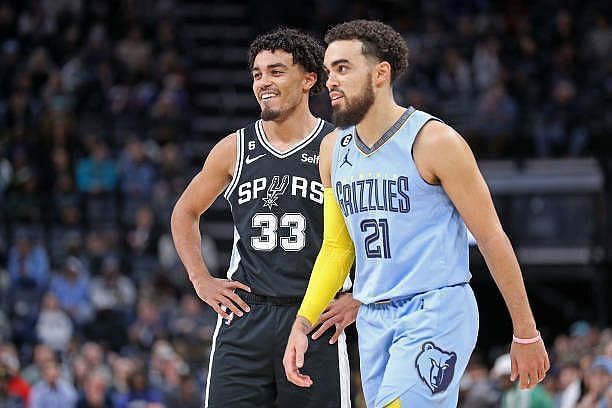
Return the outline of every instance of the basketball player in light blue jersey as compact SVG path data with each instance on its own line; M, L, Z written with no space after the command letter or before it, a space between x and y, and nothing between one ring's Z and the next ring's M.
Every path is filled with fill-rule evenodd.
M529 388L542 381L549 367L549 360L531 311L517 259L495 211L490 194L468 145L452 128L427 113L397 105L393 97L392 83L408 66L408 51L402 36L381 22L358 20L335 26L326 33L327 48L324 61L329 77L327 83L338 131L329 135L321 142L319 167L324 188L324 241L316 261L306 294L293 327L283 361L288 380L305 388L312 385L312 378L301 373L307 348L307 335L330 300L340 287L354 258L356 262L354 297L363 303L357 317L362 384L368 408L392 407L397 408L456 407L460 381L476 342L478 327L478 312L474 296L469 284L467 226L473 234L509 310L514 330L511 351L513 380L520 379L520 388Z

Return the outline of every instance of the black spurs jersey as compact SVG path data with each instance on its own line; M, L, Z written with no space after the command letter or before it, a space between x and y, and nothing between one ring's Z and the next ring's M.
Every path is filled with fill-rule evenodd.
M270 296L304 296L314 262L321 245L323 228L323 191L318 168L320 142L324 136L333 130L335 126L319 118L313 131L295 146L286 152L280 152L274 148L265 135L262 120L237 131L237 156L234 177L223 196L230 202L234 226L234 244L227 278L239 281L249 286L254 294Z

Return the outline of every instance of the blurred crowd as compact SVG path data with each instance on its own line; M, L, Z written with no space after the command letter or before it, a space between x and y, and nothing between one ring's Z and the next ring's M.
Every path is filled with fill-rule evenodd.
M0 3L0 407L130 407L146 401L149 407L200 407L216 315L195 296L174 250L168 227L171 208L195 168L201 164L200 152L189 151L191 112L188 75L193 66L180 36L180 21L174 13L175 0L34 0ZM385 19L405 34L413 56L411 71L398 85L398 100L435 112L460 129L480 157L605 155L612 151L606 137L612 128L612 30L609 10L598 10L595 3L554 10L547 2L513 3L497 11L486 1L456 2L448 0L406 6L389 0L375 7L364 2L309 2L314 12L286 25L307 26L318 35L339 19L362 17ZM554 364L548 380L531 393L521 393L508 383L508 356L475 356L463 382L462 407L560 407L601 408L611 404L612 353L611 332L584 327L550 340ZM211 270L223 270L214 241L204 235L203 250ZM360 407L359 376L354 372L354 405ZM282 6L266 15L266 24L284 21L273 16Z
M592 155L612 157L612 145L609 136L612 132L612 119L609 114L612 109L612 10L607 0L557 2L550 0L499 2L487 0L371 1L352 1L299 0L278 5L272 10L253 7L260 24L270 27L279 21L303 27L318 35L339 21L360 18L378 19L392 25L404 35L411 51L409 72L396 88L396 97L399 101L434 113L459 130L480 158L529 157L558 157ZM313 12L301 13L305 8Z
M182 154L182 141L189 128L188 62L183 59L171 1L108 1L54 0L0 3L0 357L0 407L127 407L143 401L167 407L200 407L201 393L216 316L196 299L177 258L167 227L171 209L192 170ZM214 242L204 240L212 270L216 269Z
M571 326L568 334L562 334L553 339L548 340L551 368L545 380L530 390L520 390L516 382L510 381L512 366L509 354L503 354L497 357L490 368L481 354L474 353L461 383L460 399L462 408L612 408L612 329L599 330L580 320ZM481 331L480 335L487 335Z

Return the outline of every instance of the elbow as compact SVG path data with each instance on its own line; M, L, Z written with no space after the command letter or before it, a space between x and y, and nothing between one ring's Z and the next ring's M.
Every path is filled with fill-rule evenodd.
M183 222L182 221L187 213L187 212L180 197L174 206L172 212L170 220L170 225L172 234L175 235L177 230Z
M193 208L181 197L180 197L174 206L172 212L170 219L170 227L173 237L188 228L198 225L201 212L198 212Z
M500 244L509 244L509 239L507 235L501 226L493 229L484 234L475 235L476 242L481 251L485 252L487 249Z

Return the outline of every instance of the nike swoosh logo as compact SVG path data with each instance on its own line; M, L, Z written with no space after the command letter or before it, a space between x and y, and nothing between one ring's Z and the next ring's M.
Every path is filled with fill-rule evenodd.
M247 155L247 157L245 159L246 164L250 164L263 157L267 155L266 154L263 154L256 156L252 158L251 157Z

